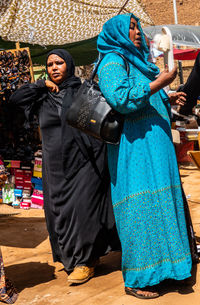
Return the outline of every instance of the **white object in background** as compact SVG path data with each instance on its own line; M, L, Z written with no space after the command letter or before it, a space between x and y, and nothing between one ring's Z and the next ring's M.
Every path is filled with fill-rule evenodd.
M153 40L154 42L154 47L160 51L162 51L164 54L164 65L167 65L170 71L173 69L174 65L173 45L172 41L172 37L171 32L167 26L165 26L162 28L162 32L161 34L157 34L155 35Z
M173 129L171 130L172 134L172 139L174 144L180 144L181 143L180 136L180 132L177 130Z
M170 72L174 67L174 61L173 48L172 37L171 32L168 27L164 26L162 29L163 35L168 37L168 48L165 52L164 50L164 64L167 64Z

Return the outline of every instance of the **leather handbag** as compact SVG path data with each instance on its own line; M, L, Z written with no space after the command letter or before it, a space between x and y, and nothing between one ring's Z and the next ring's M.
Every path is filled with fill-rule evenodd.
M119 144L125 116L116 111L107 103L105 98L101 92L98 85L94 80L98 67L101 62L102 58L97 64L89 80L85 80L80 87L77 93L74 98L72 103L68 110L66 118L69 125L78 129L85 133L105 142L111 144ZM125 63L126 67L127 74L129 75L129 65L127 61L123 55L114 51L111 53L115 53L122 57Z

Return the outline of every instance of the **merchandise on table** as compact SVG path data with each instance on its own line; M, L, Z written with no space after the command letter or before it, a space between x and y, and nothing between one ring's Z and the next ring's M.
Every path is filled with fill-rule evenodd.
M32 188L31 178L32 176L32 171L30 170L19 169L15 169L15 186L17 189L30 190L31 192Z
M31 205L31 197L24 198L23 196L21 203L20 201L20 208L25 209L30 209Z
M13 207L15 208L19 208L20 207L20 203L22 198L22 190L18 189L15 189L14 192L15 199L12 204Z
M31 197L31 207L43 208L43 203L44 205L43 198L43 191L35 189L34 189L33 193Z
M22 197L25 198L31 197L31 191L29 190L23 190Z
M33 176L35 177L42 178L42 152L43 151L39 150L33 155L35 156L34 163Z
M42 180L41 178L33 177L31 180L31 182L34 184L34 188L32 196L31 195L32 200L31 204L31 208L35 208L42 209L43 207L43 195Z
M2 195L3 203L9 204L13 202L15 198L14 193L14 185L15 184L11 183L6 182L2 189Z
M34 166L33 175L34 177L38 177L41 178L42 176L42 158L38 157L35 157Z
M21 161L17 160L11 160L11 168L20 168L20 165Z

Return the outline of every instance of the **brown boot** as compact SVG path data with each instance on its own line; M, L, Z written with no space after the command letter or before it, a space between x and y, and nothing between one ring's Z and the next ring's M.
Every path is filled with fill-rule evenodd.
M82 266L79 266L75 267L73 272L68 276L68 282L70 285L73 284L80 284L84 283L94 276L94 267Z

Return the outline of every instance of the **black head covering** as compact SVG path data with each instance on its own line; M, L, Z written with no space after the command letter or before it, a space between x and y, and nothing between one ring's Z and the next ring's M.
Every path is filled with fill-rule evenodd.
M72 56L66 50L62 49L54 49L47 54L46 63L46 71L47 69L47 61L49 56L53 54L55 54L62 58L66 63L67 65L67 78L61 83L58 86L60 90L65 89L69 87L75 87L79 85L80 85L81 82L79 78L74 75L75 69L75 65ZM50 77L48 73L47 71L48 76Z
M80 87L81 83L80 79L74 75L75 69L75 67L74 62L72 57L66 50L62 49L54 49L47 54L46 63L46 71L47 69L47 62L48 58L51 54L55 54L62 58L66 63L67 67L67 76L65 80L62 83L58 84L59 89L59 93L48 91L48 98L50 103L57 106L59 115L61 115L61 111L63 107L63 102L65 103L65 107L67 105L69 106L73 101L72 97L76 90ZM50 79L50 77L47 70L47 73Z

